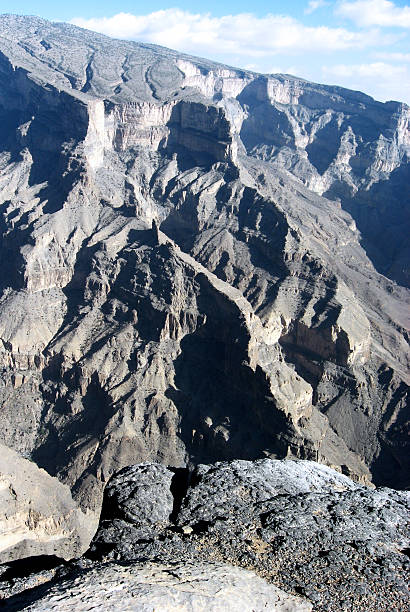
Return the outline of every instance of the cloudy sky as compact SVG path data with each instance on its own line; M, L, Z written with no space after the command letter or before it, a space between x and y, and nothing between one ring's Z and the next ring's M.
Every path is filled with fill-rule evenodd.
M2 12L38 15L50 19L70 22L115 37L154 43L237 66L268 73L279 72L288 73L318 82L341 85L363 91L382 101L394 99L410 103L410 2L405 0L301 0L282 1L250 0L191 2L184 0L152 0L148 3L131 0L118 0L115 4L106 0L73 0L61 6L49 0L38 0L35 4L27 0L0 0Z

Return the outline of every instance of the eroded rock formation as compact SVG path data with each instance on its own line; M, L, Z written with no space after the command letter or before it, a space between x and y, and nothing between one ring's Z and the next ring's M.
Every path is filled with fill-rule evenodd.
M26 557L33 557L41 555L53 555L62 559L69 559L80 556L87 549L94 530L89 513L84 514L73 500L68 486L64 485L31 462L23 458L10 448L0 445L0 564Z
M402 487L408 484L408 289L407 247L408 205L409 107L397 102L381 104L358 92L317 85L284 75L263 76L188 57L159 47L115 40L65 24L52 24L41 19L4 16L0 19L0 189L2 275L0 281L0 441L68 484L76 501L98 521L103 485L115 471L139 461L153 461L176 467L215 460L296 457L316 460L339 469L359 481Z

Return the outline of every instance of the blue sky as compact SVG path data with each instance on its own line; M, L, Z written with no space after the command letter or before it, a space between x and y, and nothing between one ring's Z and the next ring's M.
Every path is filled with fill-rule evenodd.
M1 13L35 14L48 19L67 21L116 37L151 42L233 65L263 72L285 72L319 82L340 85L361 90L383 101L392 99L410 102L410 2L405 0L297 0L288 1L240 0L220 2L213 0L193 3L183 0L152 0L148 3L119 0L115 3L102 0L75 0L59 5L49 0L39 0L35 3L24 0L0 0Z

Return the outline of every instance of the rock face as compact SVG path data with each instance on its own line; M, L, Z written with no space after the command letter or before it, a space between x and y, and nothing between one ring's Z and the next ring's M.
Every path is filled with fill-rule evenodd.
M400 492L383 488L374 490L359 484L327 467L308 461L282 461L266 459L250 462L241 460L198 466L190 475L184 488L182 474L178 476L180 487L174 486L174 512L161 531L152 531L144 540L138 537L139 524L143 517L118 519L124 504L112 505L112 499L123 494L124 484L130 488L134 474L136 487L133 496L133 504L138 504L141 476L147 469L146 465L128 468L110 481L104 501L102 519L88 555L93 559L116 559L124 562L147 559L170 563L178 559L200 564L204 561L226 562L252 569L287 592L305 595L318 611L361 610L381 611L405 609L409 594L406 576L409 569L409 524L410 496L408 492ZM149 496L153 516L167 504L169 492L153 481L152 487L141 490L141 502Z
M261 612L268 610L275 612L308 612L312 610L312 606L301 598L289 595L249 571L218 563L176 563L168 565L152 564L137 564L125 565L113 564L100 565L58 583L30 605L27 600L20 600L20 606L24 603L24 610L49 612L55 610L59 612L84 610L90 608L103 611L108 609L115 612L134 611L149 612L153 610L164 612L172 612L179 610L194 612L218 612L222 610L229 612ZM9 605L9 611L21 609L17 601Z
M170 523L170 517L173 511L174 498L171 492L171 486L173 475L170 470L158 464L141 464L124 469L109 481L104 493L104 503L101 518L103 522L108 516L110 530L114 537L121 537L121 533L124 526L132 531L132 540L136 542L143 540L151 540L161 533Z
M31 462L21 457L13 450L0 444L0 563L5 563L11 560L48 554L67 559L81 555L87 549L89 541L93 533L93 518L90 513L84 514L77 506L72 498L69 488Z
M7 15L0 18L0 254L3 267L0 282L0 441L68 485L77 503L92 516L99 512L103 485L115 471L145 460L180 468L191 463L221 460L295 457L320 461L361 481L400 487L408 484L408 280L407 256L408 208L409 107L393 101L383 105L362 94L281 75L262 76L186 56L158 47L114 40L65 24Z

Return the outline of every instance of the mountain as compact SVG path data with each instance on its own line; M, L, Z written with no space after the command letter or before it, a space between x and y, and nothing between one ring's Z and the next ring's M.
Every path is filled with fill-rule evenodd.
M146 460L176 467L230 459L295 458L315 460L335 468L359 482L402 488L409 484L408 405L409 199L410 107L398 102L380 103L361 93L312 83L287 75L262 75L194 58L158 46L114 40L70 25L5 14L0 19L0 205L2 273L0 279L0 441L70 487L73 498L96 526L105 482L118 469Z

